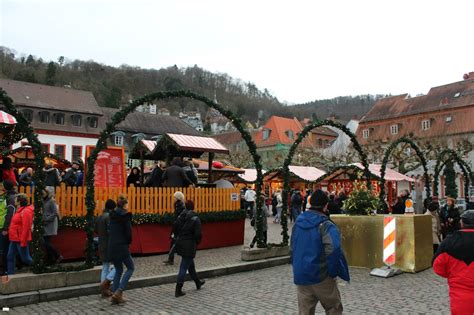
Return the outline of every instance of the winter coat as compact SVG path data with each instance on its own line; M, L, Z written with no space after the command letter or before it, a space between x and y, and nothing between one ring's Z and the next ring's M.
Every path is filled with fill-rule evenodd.
M58 225L58 206L56 202L53 198L49 198L45 200L44 199L43 210L44 233L44 236L53 236L57 235Z
M294 193L291 199L291 201L292 207L296 207L301 208L303 201L302 197L300 193Z
M329 220L325 214L311 208L298 216L291 236L292 261L294 280L295 285L310 285L320 283L328 277L334 278L339 277L344 280L350 281L348 266L344 255L341 248L341 243L340 234L335 224Z
M284 207L283 206L283 204L282 195L279 193L276 194L277 206L275 207L280 208Z
M451 314L474 314L474 246L474 229L464 229L459 231L455 231L444 240L440 245L435 256L433 267L434 272L440 276L448 279L449 290L451 309Z
M127 187L133 185L136 187L140 187L140 174L134 174L132 171L128 176L126 181Z
M262 206L263 224L263 231L267 231L268 230L268 226L267 217L269 217L270 216L268 208L264 203ZM256 204L253 209L253 218L256 218ZM254 224L254 229L257 230L257 224Z
M78 186L83 186L84 182L83 184L84 178L84 172L80 171L78 171L78 173L75 185Z
M445 224L444 225L445 233L450 234L454 232L455 231L460 229L460 215L459 210L455 207L449 207L446 205L442 210L440 213L440 217L441 223Z
M405 204L402 202L397 202L397 203L393 205L392 210L392 214L405 214Z
M196 254L197 246L200 242L202 237L201 227L201 223L199 218L195 212L191 210L184 210L180 215L176 223L175 224L176 228L175 229L177 237L176 242L176 250L177 254L183 257L190 257L194 258Z
M4 196L6 204L6 212L4 218L2 227L2 231L6 231L8 232L10 224L16 208L15 205L15 200L17 192L14 190L8 190L10 191L6 191L6 193Z
M174 204L174 222L176 222L176 221L180 215L185 209L186 211L185 205L182 200L177 200Z
M341 209L336 201L332 200L328 202L328 210L330 214L340 214L342 213Z
M169 187L186 187L192 184L191 180L190 180L181 167L176 165L172 165L165 170L163 174L162 179L164 183L164 186Z
M71 167L66 173L64 176L63 181L68 186L75 186L77 179L77 170Z
M147 181L145 185L147 187L160 187L162 186L162 182L163 170L159 167L155 167L152 172L150 177Z
M13 216L9 228L8 234L10 242L19 242L21 247L27 246L28 242L32 240L32 228L34 209L33 204L25 207L19 207Z
M44 182L45 186L49 186L56 187L60 185L60 176L59 172L56 168L52 167L50 168L43 168L43 170L45 173L45 180Z
M20 185L25 186L30 186L33 180L33 176L27 172L26 172L22 174L21 174L19 179Z
M95 232L98 236L99 240L98 249L100 258L102 262L110 262L108 251L109 234L110 224L110 215L109 210L105 209L101 216L98 217L95 223Z
M126 258L130 255L129 246L132 241L132 229L131 220L132 214L120 208L118 208L110 212L109 236L108 245L108 255L111 262L122 260Z
M433 244L439 244L440 242L440 220L438 215L436 211L434 212L430 212L428 209L425 213L425 215L430 215L432 219L432 232Z
M197 184L198 183L198 179L193 169L189 166L184 166L183 169L186 175L193 184Z
M15 185L17 185L17 178L12 168L8 169L2 169L2 177L3 181L8 180L9 180Z

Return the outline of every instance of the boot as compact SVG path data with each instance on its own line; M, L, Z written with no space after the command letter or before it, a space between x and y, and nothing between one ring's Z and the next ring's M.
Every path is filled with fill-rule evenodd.
M183 283L177 283L176 286L175 293L175 297L178 297L186 295L184 294L186 293L182 291Z
M200 280L198 279L194 281L196 285L196 289L199 290L201 289L202 285L206 284L205 283L205 280Z
M107 279L103 281L100 286L101 290L101 293L102 297L109 297L113 295L112 291L110 289L111 281Z
M119 289L112 295L111 299L111 303L114 304L122 304L126 302L123 298L123 292Z

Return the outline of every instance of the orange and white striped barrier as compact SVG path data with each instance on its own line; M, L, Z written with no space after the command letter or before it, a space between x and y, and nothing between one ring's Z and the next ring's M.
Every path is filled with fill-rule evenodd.
M396 236L396 221L395 217L388 216L384 218L384 227L383 250L383 261L386 265L391 266L395 264Z

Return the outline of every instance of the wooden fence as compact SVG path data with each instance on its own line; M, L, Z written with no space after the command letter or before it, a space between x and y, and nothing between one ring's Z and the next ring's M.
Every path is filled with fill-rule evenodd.
M128 198L129 204L129 210L131 213L158 214L171 213L174 211L173 200L173 196L176 191L182 191L186 200L193 200L196 212L236 211L240 209L240 190L237 188L138 188L134 187L122 188L103 188L95 187L95 200L96 204L95 215L101 214L107 199L117 200L119 195L122 194ZM87 211L85 204L86 187L67 187L63 184L56 188L55 198L59 206L61 216L85 216ZM27 194L32 199L34 190L28 187L19 187L19 192Z

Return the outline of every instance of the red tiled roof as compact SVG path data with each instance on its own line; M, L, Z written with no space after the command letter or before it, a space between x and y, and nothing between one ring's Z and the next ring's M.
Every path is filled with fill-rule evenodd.
M287 145L291 145L296 139L303 128L300 122L295 118L291 119L277 116L272 116L268 121L263 127L263 128L256 133L254 140L258 148L259 147L266 147L275 145L280 144ZM306 137L301 144L304 147L312 146L309 140ZM267 139L263 139L263 133L266 129L271 131ZM293 133L293 140L288 136L286 132L291 130Z
M239 131L234 131L236 132L228 132L215 135L211 136L219 142L226 145L236 144L242 141L243 141L243 139Z
M329 128L324 126L313 129L312 132L313 134L330 136L337 137L338 137L338 134ZM301 122L302 126L305 127L313 122L312 121L312 120L308 118L304 118Z

